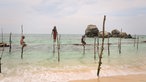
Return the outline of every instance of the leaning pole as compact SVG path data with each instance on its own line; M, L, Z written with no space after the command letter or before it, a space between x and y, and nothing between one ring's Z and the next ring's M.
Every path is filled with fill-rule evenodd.
M99 56L99 60L98 64L99 62L97 72L97 76L99 76L100 71L102 62L102 58L104 47L104 36L105 28L105 24L106 16L104 16L103 24L103 28L102 41L101 51Z

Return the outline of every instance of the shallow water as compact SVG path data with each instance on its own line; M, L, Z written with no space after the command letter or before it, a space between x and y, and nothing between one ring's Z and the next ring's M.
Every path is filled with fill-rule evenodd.
M88 79L96 78L96 72L98 64L98 54L96 54L96 60L94 60L94 45L93 47L94 39L92 38L86 38L86 42L91 45L86 45L86 50L84 56L83 53L83 47L79 45L72 45L75 44L80 44L80 39L82 35L61 35L61 41L60 39L61 44L60 55L60 63L58 63L57 45L56 47L56 51L54 55L53 54L53 40L52 40L50 35L44 34L39 35L39 34L35 35L31 34L29 35L25 35L26 37L25 42L27 43L27 47L25 47L24 52L23 59L21 59L21 47L19 43L20 35L13 34L12 38L12 51L13 52L9 53L9 48L5 48L5 49L2 60L2 74L0 74L0 81L5 82L68 82L69 80ZM132 39L122 39L122 52L123 53L119 54L118 49L118 43L117 45L118 39L116 38L110 38L110 56L108 56L107 45L107 44L105 44L103 54L102 63L103 63L101 67L100 76L103 77L119 75L138 74L146 74L146 49L146 43L141 43L142 41L146 41L146 36L140 36L140 39L139 48L137 51L137 46L136 44L134 48L134 40ZM8 43L9 36L5 34L4 41ZM106 38L104 42L107 43L107 39ZM100 38L100 42L101 44L101 40Z

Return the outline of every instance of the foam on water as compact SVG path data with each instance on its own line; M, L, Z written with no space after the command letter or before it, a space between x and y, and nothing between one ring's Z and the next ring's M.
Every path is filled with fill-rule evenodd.
M1 74L0 77L1 82L67 82L71 80L88 79L90 79L97 78L96 73L97 72L95 67L78 66L69 66L62 68L52 68L38 67L40 66L36 67L29 65L25 65L27 66L20 66L16 68L10 68L12 69L6 68L2 71L5 72ZM107 66L103 65L102 67L100 76L103 77L114 76L121 75L138 74L146 74L146 70L144 73L144 70L133 70L129 69L126 67L115 67Z

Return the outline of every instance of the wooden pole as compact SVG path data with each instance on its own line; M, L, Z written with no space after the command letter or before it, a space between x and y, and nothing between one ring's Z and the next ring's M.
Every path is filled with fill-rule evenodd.
M2 63L2 58L4 50L4 46L5 48L4 44L3 47L0 59L0 73L2 73L1 68L2 70L2 65L1 67Z
M110 47L109 38L109 34L108 36L108 56L110 56Z
M9 42L10 46L9 44L9 52L11 52L11 43L12 43L11 39L12 33L10 33Z
M97 38L97 48L98 58L99 56L99 35Z
M53 40L53 56L55 56L55 42Z
M100 71L101 67L102 61L101 61L104 48L104 36L105 28L105 24L106 16L104 16L103 25L103 31L102 42L101 51L99 57L99 62L97 72L97 76L99 76Z
M4 50L5 45L3 43L3 29L1 29L2 33L2 41L3 47L2 52L0 58L0 73L2 73L1 69L2 65L1 67L2 63L1 60L2 62L2 58Z
M120 37L118 40L118 46L119 54L121 54L121 48L120 41Z
M58 53L58 62L60 62L60 41L61 35L59 35L58 39L57 37L57 41Z
M21 47L21 59L23 59L23 48L25 47Z
M3 43L3 28L1 28L2 35L1 33L2 41L2 45Z
M85 46L86 44L85 39L85 35L83 35L81 39L81 41L83 48L83 55L85 55Z
M21 36L23 36L23 25L21 25Z
M137 49L138 51L139 43L139 36L137 36Z
M22 44L21 51L21 59L23 59L23 48L24 48ZM23 35L23 25L21 25L21 39Z
M94 37L94 60L96 60L96 37Z
M1 59L3 58L0 58L0 74L1 72ZM2 54L1 53L1 55L2 55Z
M3 48L0 59L0 73L2 73L1 68L2 70L2 65L1 67L2 63L2 58L4 50L4 46L3 44Z
M121 42L122 34L122 30L121 28L121 33L120 34L118 47L119 47L119 54L121 54Z
M121 47L122 43L121 45L122 37L122 29L121 27L121 31L120 42L120 55L121 53Z
M136 34L134 37L134 46L135 48L136 38Z
M83 55L85 55L85 45L83 45Z

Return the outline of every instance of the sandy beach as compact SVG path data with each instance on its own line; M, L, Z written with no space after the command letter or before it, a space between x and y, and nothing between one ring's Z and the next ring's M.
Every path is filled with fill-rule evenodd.
M132 75L118 76L106 77L102 77L94 79L86 80L81 80L69 81L72 82L146 82L146 74L141 74L137 75Z

